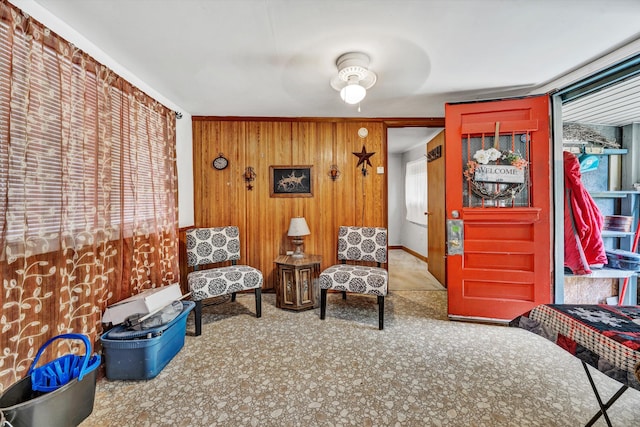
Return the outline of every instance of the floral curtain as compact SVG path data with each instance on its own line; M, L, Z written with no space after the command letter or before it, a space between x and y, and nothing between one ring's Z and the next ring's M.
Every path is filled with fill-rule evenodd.
M101 327L101 315L105 306L146 289L178 282L177 183L175 156L175 114L4 0L0 0L0 279L3 287L0 296L0 392L26 375L37 350L49 337L68 332L84 333L97 345ZM48 360L70 352L85 352L72 342L57 339Z

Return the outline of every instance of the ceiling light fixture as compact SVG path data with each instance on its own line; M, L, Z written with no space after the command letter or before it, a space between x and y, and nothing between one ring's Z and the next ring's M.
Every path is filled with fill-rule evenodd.
M341 55L336 61L336 65L338 69L338 75L331 79L330 85L339 92L342 99L345 103L352 104L358 104L365 98L367 90L376 83L377 75L368 69L369 63L369 56L360 52L351 52Z

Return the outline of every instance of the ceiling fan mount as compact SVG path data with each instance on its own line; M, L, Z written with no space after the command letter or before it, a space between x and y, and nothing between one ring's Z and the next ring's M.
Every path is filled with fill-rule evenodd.
M338 69L338 74L331 79L330 83L333 88L339 92L344 102L351 104L358 104L366 95L366 90L372 87L377 82L377 77L375 73L368 69L369 65L369 56L361 52L351 52L340 55L336 61L336 65Z

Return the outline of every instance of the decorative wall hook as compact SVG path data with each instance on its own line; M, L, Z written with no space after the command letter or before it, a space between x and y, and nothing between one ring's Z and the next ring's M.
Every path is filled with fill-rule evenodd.
M367 172L366 165L372 166L372 165L369 159L371 156L375 154L375 152L367 153L366 150L365 146L363 144L362 151L360 152L353 152L353 154L357 156L359 159L358 164L357 162L357 167L361 165L362 165L362 167L361 171L363 176L367 176Z
M254 185L250 184L255 180L256 174L254 169L250 166L248 166L245 170L243 177L247 185L247 190L252 190Z
M339 177L341 173L339 170L337 165L334 164L330 166L329 173L330 178L334 181Z

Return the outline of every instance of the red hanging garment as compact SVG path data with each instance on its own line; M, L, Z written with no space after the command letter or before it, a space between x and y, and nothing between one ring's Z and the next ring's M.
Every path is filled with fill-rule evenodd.
M601 235L604 219L597 205L582 184L579 161L575 155L565 151L563 155L564 161L564 183L565 187L564 208L564 226L565 230L564 247L564 265L572 270L573 274L580 275L591 273L590 266L598 264L602 265L608 263L603 240Z

